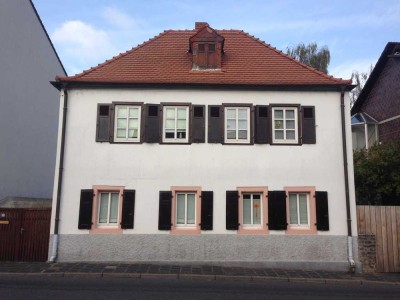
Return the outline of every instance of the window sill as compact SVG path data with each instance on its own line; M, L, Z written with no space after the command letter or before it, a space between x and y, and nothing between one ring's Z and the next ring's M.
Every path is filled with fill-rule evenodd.
M189 228L179 227L175 227L171 229L170 233L173 235L196 235L201 234L201 229L197 228Z
M310 227L290 227L288 226L287 230L285 232L286 234L297 235L317 234L317 230L315 225Z
M103 227L99 228L99 227L96 228L97 227L93 228L88 232L91 234L122 234L124 230L118 227L105 228Z
M269 233L269 230L264 228L240 228L237 233L240 235L265 235Z

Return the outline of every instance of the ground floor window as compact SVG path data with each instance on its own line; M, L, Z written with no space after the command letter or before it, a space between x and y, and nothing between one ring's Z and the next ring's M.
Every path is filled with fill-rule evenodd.
M289 207L290 225L295 226L309 226L309 194L305 193L289 193Z
M98 222L99 225L117 225L119 217L119 193L115 192L101 192L99 197Z
M262 204L261 197L262 195L258 193L244 193L242 197L243 201L243 225L246 226L261 226L262 214Z
M176 225L179 226L195 226L196 222L196 194L194 193L181 193L181 192L176 194Z

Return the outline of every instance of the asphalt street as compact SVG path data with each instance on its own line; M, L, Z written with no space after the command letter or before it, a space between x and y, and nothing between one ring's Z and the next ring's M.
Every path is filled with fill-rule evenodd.
M288 282L281 280L261 280L257 281L241 280L212 280L196 279L140 278L123 278L84 276L70 276L66 277L42 275L17 275L8 274L0 276L0 299L30 299L55 299L59 300L68 299L94 299L98 300L107 299L203 299L209 300L214 299L316 299L400 299L400 289L399 285L373 284L362 285L349 283L345 284L330 284L303 282Z

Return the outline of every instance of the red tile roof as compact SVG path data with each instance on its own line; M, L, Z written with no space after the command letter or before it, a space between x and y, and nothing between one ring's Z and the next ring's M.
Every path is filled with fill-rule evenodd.
M222 62L222 69L202 71L192 69L192 54L188 52L189 44L189 38L195 34L196 30L168 30L148 41L95 67L74 76L64 77L55 77L58 82L90 82L113 83L152 84L201 84L224 85L350 85L352 80L343 80L327 75L297 61L260 40L242 31L236 30L215 30L225 38L224 51Z

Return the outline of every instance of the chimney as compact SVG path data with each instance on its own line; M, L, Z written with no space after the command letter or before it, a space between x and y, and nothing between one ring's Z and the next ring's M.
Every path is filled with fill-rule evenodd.
M195 30L198 30L204 27L208 26L210 25L206 22L195 22Z

